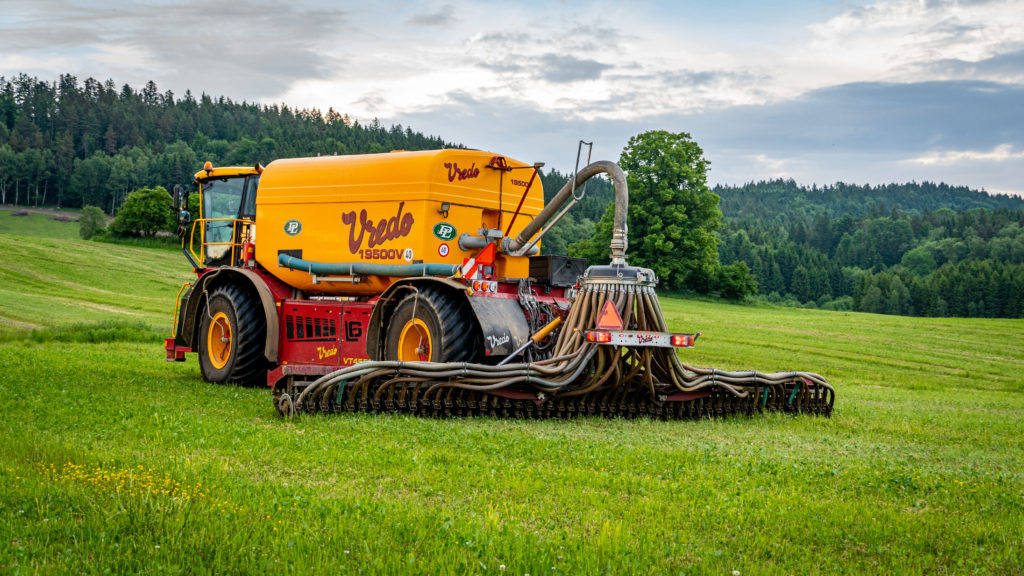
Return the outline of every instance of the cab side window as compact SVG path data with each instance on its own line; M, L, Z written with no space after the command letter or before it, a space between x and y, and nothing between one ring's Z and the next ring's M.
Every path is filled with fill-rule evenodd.
M244 218L255 219L255 205L258 186L260 175L248 176L239 215L239 218Z

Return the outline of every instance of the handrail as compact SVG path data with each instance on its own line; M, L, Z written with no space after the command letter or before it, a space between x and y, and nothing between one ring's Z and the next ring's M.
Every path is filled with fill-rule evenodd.
M236 262L236 248L241 249L241 242L207 242L205 237L206 223L220 221L232 223L232 238L238 238L237 226L244 221L237 218L206 218L193 221L189 236L188 250L196 260L198 262L205 265L206 246L231 246L231 254L230 263ZM195 243L195 234L197 225L201 225L199 230L200 234L200 251L197 255L194 249Z

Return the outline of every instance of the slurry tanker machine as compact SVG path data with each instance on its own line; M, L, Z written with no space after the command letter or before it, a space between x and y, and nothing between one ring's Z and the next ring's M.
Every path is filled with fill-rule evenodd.
M183 250L198 278L179 292L173 334L164 344L169 361L184 361L186 353L196 352L204 380L220 383L267 384L279 413L354 411L391 411L434 416L492 414L505 417L638 416L672 419L767 411L831 414L835 392L822 376L805 372L736 372L690 366L679 359L678 350L693 347L699 334L673 332L666 322L654 290L657 280L651 270L627 265L627 178L617 164L601 160L583 167L545 207L537 166L480 150L444 150L275 160L266 167L214 167L209 163L195 175L201 217L192 221L185 196L175 189L175 209L180 211ZM608 264L586 268L583 259L538 255L540 237L572 204L578 186L601 172L608 175L615 188L614 228Z

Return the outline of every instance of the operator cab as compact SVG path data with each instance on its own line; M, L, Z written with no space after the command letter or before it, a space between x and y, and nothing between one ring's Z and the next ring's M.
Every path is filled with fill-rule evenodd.
M179 223L179 234L182 238L185 253L195 268L207 268L244 265L247 259L242 244L254 241L256 194L263 167L258 164L254 167L233 167L213 168L211 163L207 162L203 170L196 174L194 183L198 192L201 218L191 223L191 216L187 210L187 194L180 202Z
M254 221L255 215L255 197L260 175L230 177L210 178L200 183L201 205L204 224L203 239L205 251L204 265L211 267L237 265L241 255L238 250L231 249L241 243L240 233L242 220Z

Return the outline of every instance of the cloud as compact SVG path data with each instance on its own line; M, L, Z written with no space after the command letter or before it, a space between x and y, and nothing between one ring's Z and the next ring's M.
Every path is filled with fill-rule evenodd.
M186 88L214 94L240 95L247 99L272 98L285 92L288 85L300 79L325 77L340 65L340 60L317 50L318 42L333 35L346 23L346 12L328 7L315 7L275 3L191 2L156 6L132 3L83 4L56 0L38 0L21 7L18 19L0 33L0 50L36 54L71 48L78 52L77 70L60 69L40 70L35 73L55 75L69 71L76 74L110 76L139 85L152 78L182 91Z
M1005 53L977 61L969 61L958 59L945 59L932 62L922 65L921 69L931 74L944 78L963 78L991 80L1024 82L1024 49Z
M374 116L452 140L571 170L577 139L596 140L598 157L616 159L629 137L649 128L691 132L712 162L711 180L733 182L783 174L805 182L882 181L893 178L938 179L1001 190L1020 188L1024 135L1024 4L1019 0L859 0L809 8L798 3L725 5L659 2L631 4L551 3L541 13L531 4L494 5L473 0L439 0L435 3L364 3L317 0L279 4L266 0L105 1L35 0L7 3L0 17L0 74L28 73L51 79L62 73L113 79L140 87L150 79L180 95L184 89L262 102L286 101L291 106L333 108L364 120Z
M523 72L527 69L525 65L509 58L504 58L498 61L486 61L478 62L477 65L482 68L490 70L500 74L517 74Z
M1011 144L1001 144L989 150L959 150L931 151L924 155L904 160L905 163L927 166L947 166L966 163L983 162L1003 162L1024 160L1024 149L1017 149Z
M1024 145L1024 86L983 82L952 81L905 84L879 83L854 83L812 91L796 99L759 106L747 106L676 116L660 115L655 123L666 129L691 132L712 162L711 180L715 182L735 184L770 177L791 177L804 184L837 182L875 183L929 180L1019 194L1024 193L1021 171Z
M537 74L546 81L557 83L566 83L587 80L597 80L605 70L613 67L594 60L577 58L571 55L563 55L548 53L539 58L540 69Z
M567 54L547 53L535 58L527 56L507 56L499 60L481 60L476 65L480 67L501 74L527 74L537 79L556 84L565 84L574 82L600 79L605 70L613 69L612 65L606 64L590 59L583 59Z
M1024 5L1015 0L994 0L974 2L903 0L894 0L853 7L825 21L812 24L807 28L813 35L811 59L824 60L847 67L892 73L925 68L930 63L945 60L976 62L1020 49L1024 30Z
M388 120L401 122L429 134L443 134L446 139L471 147L502 153L527 162L544 161L550 167L565 172L571 170L575 161L576 147L578 139L595 140L594 159L617 160L622 147L635 128L630 123L621 121L607 121L595 122L537 108L515 98L505 97L482 98L456 89L446 94L443 101Z
M379 91L372 91L362 96L362 97L355 101L355 103L363 105L365 109L372 113L376 114L383 110L388 103L386 97Z
M517 32L497 31L499 32L478 33L472 36L468 39L468 43L488 46L494 48L520 47L524 45L532 43L535 39L525 32Z
M1024 86L986 82L953 81L903 84L885 83L856 83L815 90L795 99L762 106L743 106L687 117L699 130L706 131L713 140L732 143L739 148L777 147L797 152L822 150L845 151L867 150L900 154L933 149L985 149L1005 142L1024 147Z
M416 14L406 20L407 23L417 26L426 26L437 27L449 25L455 23L457 20L454 14L455 9L450 4L446 4L438 10L434 12Z
M813 91L793 101L701 111L666 112L629 119L588 118L535 108L515 98L483 98L464 91L449 92L443 101L391 120L471 146L506 153L526 161L541 160L562 171L572 170L576 139L596 140L595 158L616 159L629 137L646 130L657 129L691 133L711 162L710 180L719 183L737 183L777 176L792 177L802 183L916 181L932 180L1006 191L1024 189L1020 176L1020 155L1024 153L1024 87L984 82L930 82L914 84L858 83ZM620 105L628 105L628 95Z
M618 48L620 42L627 37L616 27L590 23L579 23L566 30L556 26L552 26L550 21L528 22L530 31L518 31L512 32L505 30L478 32L468 37L466 43L470 46L481 46L486 50L525 55L532 54L537 50L546 51L589 53L601 51L612 52Z

